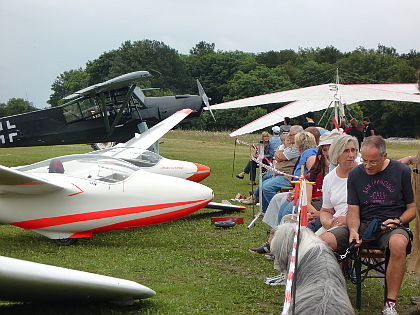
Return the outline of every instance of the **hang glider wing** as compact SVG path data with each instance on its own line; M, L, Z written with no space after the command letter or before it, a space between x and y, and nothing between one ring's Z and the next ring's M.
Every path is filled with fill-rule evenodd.
M131 85L138 82L143 78L152 75L147 71L137 71L122 75L104 82L96 84L80 90L74 93L63 98L65 100L70 100L82 96L99 93L105 91L118 89L127 86Z
M360 101L375 100L384 100L399 101L420 103L420 96L417 89L415 84L380 84L376 85L373 84L369 85L340 85L339 88L342 103L348 104L352 104Z
M39 194L46 193L54 191L58 189L63 189L64 187L60 185L56 184L36 176L32 174L26 173L0 165L0 194Z
M233 137L252 132L283 121L285 117L293 118L304 114L310 111L318 111L328 108L335 100L348 105L361 101L372 100L388 100L420 103L420 96L416 84L374 84L344 85L331 83L327 84L263 95L252 97L211 106L212 109L219 109L236 108L268 104L294 101L242 127L230 134Z
M316 111L328 108L330 103L328 103L321 101L300 100L288 104L255 120L244 126L236 130L230 134L231 137L235 137L241 135L250 133L267 127L273 125L277 124L283 121L285 117L293 118L304 114L310 111Z
M210 106L211 109L225 109L246 107L253 106L276 103L289 102L307 98L310 99L314 99L325 98L329 96L329 84L323 84L325 85L320 85L309 87L285 91L278 92L256 96L238 100L231 101L223 103Z

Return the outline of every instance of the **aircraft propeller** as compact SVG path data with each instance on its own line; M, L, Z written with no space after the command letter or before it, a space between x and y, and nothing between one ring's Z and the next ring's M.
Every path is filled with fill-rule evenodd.
M202 99L204 104L205 104L205 108L209 111L214 120L215 121L216 121L215 117L210 106L209 101L210 99L206 94L199 80L197 78L197 85L199 93Z

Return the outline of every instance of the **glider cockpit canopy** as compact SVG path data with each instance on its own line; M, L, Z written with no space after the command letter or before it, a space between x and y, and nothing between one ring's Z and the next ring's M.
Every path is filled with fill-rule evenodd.
M120 147L116 146L114 147L94 152L92 154L111 156L127 161L139 167L153 167L161 161L163 157L158 154L148 150L136 147Z
M76 155L62 156L17 168L17 170L25 172L38 174L53 173L64 174L68 176L79 178L97 180L110 183L114 183L125 180L135 172L139 170L139 168L125 161L109 157L104 157L94 154L78 154Z

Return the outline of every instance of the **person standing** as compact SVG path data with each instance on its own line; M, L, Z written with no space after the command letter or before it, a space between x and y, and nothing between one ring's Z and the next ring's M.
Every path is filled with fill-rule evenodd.
M270 137L269 141L269 145L267 157L271 162L274 158L274 155L276 151L278 151L281 144L280 133L280 127L278 126L273 126L272 128L273 136Z
M314 113L312 112L308 112L305 116L306 120L307 121L302 124L303 128L305 129L309 127L316 127L317 125L314 119Z
M364 137L366 138L375 135L374 128L368 116L363 118L364 130Z
M291 119L289 117L285 117L284 120L283 125L280 126L280 131L281 135L283 133L288 133L290 132L291 124L290 126Z
M358 140L359 146L360 149L364 138L363 132L357 128L358 121L354 118L353 117L350 121L351 127L346 131L345 132L349 135L353 136L354 137Z

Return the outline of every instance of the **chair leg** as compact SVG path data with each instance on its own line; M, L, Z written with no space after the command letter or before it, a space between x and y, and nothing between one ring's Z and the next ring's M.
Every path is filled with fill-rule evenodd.
M361 258L357 257L359 258L356 258L354 264L355 264L356 284L356 309L359 311L361 308L361 292L362 288L361 271Z

